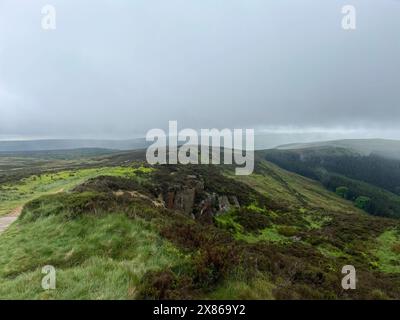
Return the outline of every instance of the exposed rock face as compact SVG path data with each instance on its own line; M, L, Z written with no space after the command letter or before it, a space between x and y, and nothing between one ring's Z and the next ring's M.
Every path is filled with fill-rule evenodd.
M171 195L168 202L170 207L171 206L171 204L173 209L182 211L186 214L191 214L194 206L195 193L195 189L191 188L186 189L184 188L181 190L179 190L173 193L168 193Z
M209 195L204 199L200 202L199 207L200 209L198 214L198 218L202 220L208 220L214 216L216 211L215 209L217 202L217 196L214 194L210 194L212 195Z
M296 242L301 241L302 238L298 236L292 236L291 239Z
M234 207L239 208L240 208L240 204L236 196L231 196L230 198L231 202L230 202Z
M225 212L234 207L240 207L238 200L234 195L230 197L223 195L210 194L205 191L204 183L201 179L194 175L188 175L181 184L172 185L168 187L168 191L163 194L163 199L167 208L180 211L192 216L203 221L212 221L212 217L216 214Z
M240 208L240 205L238 200L236 196L227 196L223 195L223 196L218 197L218 210L217 214L220 214L228 211L233 208Z
M170 186L168 191L164 199L167 207L168 208L182 211L187 214L191 214L193 210L195 203L195 198L197 194L203 192L204 188L204 183L195 176L188 176L182 185L178 185Z
M175 193L175 191L169 191L167 194L166 201L165 201L167 205L167 208L172 209L174 209Z
M227 196L221 196L218 198L219 206L219 212L223 213L224 212L228 211L230 208L230 204Z

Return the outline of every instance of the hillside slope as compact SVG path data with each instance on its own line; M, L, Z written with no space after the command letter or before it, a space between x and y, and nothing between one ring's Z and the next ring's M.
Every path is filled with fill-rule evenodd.
M374 139L347 139L345 140L340 140L328 141L309 143L300 143L288 144L277 147L277 149L282 150L309 149L323 148L327 147L344 149L351 150L359 154L367 156L374 154L384 158L400 160L400 140Z
M319 181L328 189L355 203L355 205L374 215L381 216L396 217L400 217L400 160L388 159L374 154L368 155L361 154L351 149L325 146L326 147L317 147L299 148L283 150L274 149L260 152L261 157L276 164L285 169Z
M125 169L103 170L106 176L89 176L67 192L43 196L28 203L16 223L0 236L0 298L65 299L132 299L145 298L158 299L189 298L246 299L311 299L400 298L400 269L398 263L400 256L400 234L398 221L370 216L355 208L353 204L326 190L317 182L286 171L264 160L258 160L255 174L245 177L235 176L231 168L216 166L166 166L143 168L133 152ZM358 281L357 290L345 291L341 288L341 267L348 264L356 266ZM55 290L46 291L41 288L41 267L52 264L57 270L57 286ZM129 160L129 153L109 158L108 163L120 164ZM106 174L113 171L121 173L113 177Z

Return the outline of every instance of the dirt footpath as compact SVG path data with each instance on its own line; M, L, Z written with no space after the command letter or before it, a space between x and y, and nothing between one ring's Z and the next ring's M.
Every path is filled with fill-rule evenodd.
M18 218L21 213L24 206L20 206L16 208L7 215L3 217L0 217L0 234L6 230L14 221L18 219ZM64 188L61 189L56 191L56 192L51 193L54 194L64 192Z
M0 217L0 234L6 230L14 221L18 218L22 211L24 206L20 206L16 208L7 215L2 217ZM64 192L64 188L52 193L53 194Z
M23 208L23 206L18 206L20 207L15 208L11 213L5 216L1 217L0 218L0 234L8 228L18 217L21 213Z

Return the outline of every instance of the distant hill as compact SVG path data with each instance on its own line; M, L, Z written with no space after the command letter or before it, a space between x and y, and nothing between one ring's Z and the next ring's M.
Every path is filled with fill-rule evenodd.
M19 158L42 159L53 159L68 160L84 158L95 157L99 156L119 153L120 151L110 149L98 148L80 148L76 149L49 150L27 151L0 151L0 157Z
M144 149L148 144L143 137L138 139L124 140L98 140L94 139L90 140L70 139L59 139L20 141L0 141L0 152L30 151L59 150L94 148L102 149L123 150Z
M308 143L298 143L282 145L276 148L281 150L296 149L305 149L327 147L343 148L357 152L363 155L368 155L375 154L387 158L396 159L400 160L400 140L372 139L349 139L347 140L341 140L320 142Z
M349 200L353 201L355 205L374 215L396 217L400 217L400 141L388 140L344 140L303 144L295 144L282 146L278 148L261 152L265 159L272 162L285 169L319 181L328 189Z

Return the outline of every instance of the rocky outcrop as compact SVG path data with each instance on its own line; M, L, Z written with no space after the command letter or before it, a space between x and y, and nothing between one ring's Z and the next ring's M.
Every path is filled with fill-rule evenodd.
M240 208L240 204L236 196L231 196L230 198L231 202L230 202L234 207L239 208Z
M194 175L187 175L181 183L168 186L168 190L162 194L163 199L167 208L180 211L188 215L192 215L194 218L206 221L210 221L214 215L225 212L234 207L240 207L238 199L234 196L218 195L214 193L210 194L205 191L204 182L198 177Z
M221 213L228 211L230 208L230 204L227 196L220 196L218 199L219 212L223 212Z
M176 192L174 196L173 207L174 209L182 211L186 214L192 214L193 208L194 208L194 204L196 192L194 188L185 188L182 190L180 190Z
M239 202L236 196L229 196L231 197L225 196L220 196L218 199L218 209L219 207L218 213L223 213L228 211L233 208L239 208L240 206Z
M168 190L164 196L164 200L167 208L177 210L183 211L184 213L189 215L193 213L193 209L195 205L195 200L196 196L204 191L204 183L195 176L187 176L183 183L170 186Z
M212 222L212 218L215 214L216 212L217 198L217 197L214 192L213 194L208 194L199 204L199 209L196 218L203 221L208 222Z

